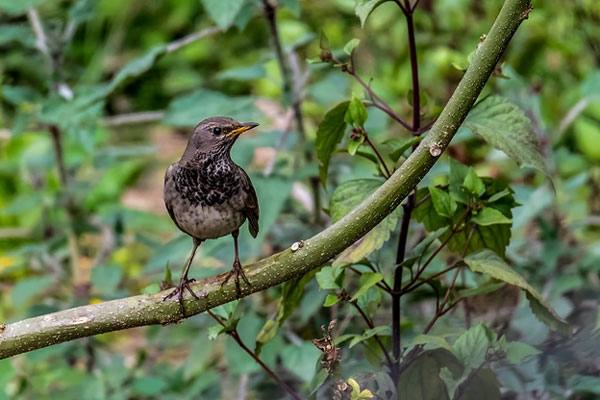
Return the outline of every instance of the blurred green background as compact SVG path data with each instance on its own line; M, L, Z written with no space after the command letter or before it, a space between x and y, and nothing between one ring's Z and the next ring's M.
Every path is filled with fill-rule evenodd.
M411 75L404 17L392 1L376 9L362 28L352 0L315 1L277 0L277 28L294 87L286 89L261 1L248 0L80 0L0 0L0 322L11 322L75 306L159 290L167 265L177 277L193 243L170 222L162 201L162 181L165 168L180 157L192 127L210 115L227 115L240 120L256 120L262 126L238 141L231 155L252 177L261 205L260 236L253 240L244 227L240 249L243 263L267 256L327 227L329 199L336 186L350 179L374 177L379 172L370 162L344 154L333 155L326 187L314 185L318 175L314 144L316 128L329 108L364 91L353 79L327 64L307 64L306 59L318 57L320 32L325 32L335 55L354 37L361 40L355 54L358 75L401 116L411 117ZM505 312L495 305L474 315L511 332L512 337L543 349L547 362L524 364L525 372L497 371L503 390L525 398L535 391L559 398L600 395L598 341L593 333L600 325L598 307L600 251L600 2L592 0L533 2L534 11L517 32L502 61L502 77L491 78L483 94L499 93L521 108L531 120L556 190L555 194L543 175L524 169L468 132L460 131L448 152L425 178L424 184L441 183L451 158L474 167L478 174L509 181L521 206L515 209L508 258L569 322L587 333L578 339L550 346L556 338L535 319L518 293ZM83 398L90 399L161 398L284 398L283 390L227 335L216 335L220 327L208 315L197 315L176 326L138 328L65 343L0 361L0 398ZM482 35L489 29L502 4L498 1L422 0L414 14L424 122L432 122L451 95ZM320 353L311 342L333 318L339 319L340 333L359 335L367 329L350 306L322 307L327 293L315 279L306 282L304 292L278 333L261 348L260 357L300 394L328 398L318 361ZM265 322L275 317L283 290L281 285L220 308L218 314L239 321L237 332L252 349ZM382 383L382 361L372 343L343 348L343 375ZM204 243L189 276L200 278L228 270L233 259L230 237ZM423 294L406 299L402 330L409 336L423 330L432 296ZM366 128L377 143L410 135L381 112L370 108ZM397 231L371 258L389 273L394 263ZM305 135L298 132L291 107L295 95L301 102ZM376 319L378 325L389 324L389 306L383 302ZM423 227L412 224L410 243L414 246ZM203 36L185 43L180 40L201 31ZM451 315L442 325L452 327L458 315Z

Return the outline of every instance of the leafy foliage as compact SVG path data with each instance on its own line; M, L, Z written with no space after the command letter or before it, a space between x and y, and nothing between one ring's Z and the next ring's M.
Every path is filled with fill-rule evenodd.
M349 214L401 166L426 135L463 73L449 67L470 65L482 32L487 32L500 7L497 1L487 0L468 10L462 2L391 2L384 0L357 0L352 4L329 2L215 0L154 2L141 7L138 2L0 0L0 237L0 318L15 321L80 305L156 291L179 271L192 244L167 218L161 197L163 170L180 155L192 127L206 116L223 115L262 123L257 135L239 138L232 157L247 170L257 189L261 210L260 237L239 236L243 263L290 247ZM282 398L288 391L272 377L277 376L299 397L333 398L341 381L349 398L471 399L585 396L598 394L598 248L597 241L598 189L600 73L597 68L600 6L594 2L550 2L536 6L504 56L492 79L450 148L407 201L362 238L317 271L173 326L140 328L53 346L0 362L0 398L227 398L243 388L250 398ZM203 243L190 274L199 279L227 270L233 258L230 237ZM322 356L312 342L323 335L330 341ZM340 369L328 371L325 364L335 359ZM516 163L508 162L492 148L502 151Z

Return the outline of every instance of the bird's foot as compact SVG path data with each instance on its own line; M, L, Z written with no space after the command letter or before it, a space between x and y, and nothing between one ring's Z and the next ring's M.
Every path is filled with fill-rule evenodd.
M245 283L249 286L251 285L244 272L240 261L236 259L233 264L232 270L228 273L224 280L222 284L223 285L228 282L228 281L233 275L236 287L236 297L238 298L242 296L239 280L240 276Z
M190 283L195 282L195 279L188 279L187 276L182 276L179 285L170 293L163 297L163 301L177 296L179 302L181 314L186 318L186 314L183 300L183 296L184 290L187 290L195 299L199 300L199 298L191 288Z

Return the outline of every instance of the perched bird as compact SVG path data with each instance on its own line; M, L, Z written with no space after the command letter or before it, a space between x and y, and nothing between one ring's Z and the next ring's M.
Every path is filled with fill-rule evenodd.
M255 122L240 123L230 117L211 117L202 121L195 127L181 159L168 168L165 175L163 196L166 207L171 218L179 229L193 238L193 248L185 266L179 284L165 299L178 296L181 312L185 315L183 300L184 288L195 298L199 299L191 288L188 272L197 249L204 240L217 238L231 234L234 240L235 258L232 268L223 283L227 282L232 275L235 279L237 296L241 296L239 276L250 286L239 259L238 244L239 228L247 219L250 233L256 238L258 231L259 208L255 190L246 172L230 159L230 150L240 134L258 126Z

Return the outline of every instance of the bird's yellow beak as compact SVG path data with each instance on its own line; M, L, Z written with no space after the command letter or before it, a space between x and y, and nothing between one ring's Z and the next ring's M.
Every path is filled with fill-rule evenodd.
M246 123L242 123L242 126L231 131L226 134L226 137L236 137L245 132L258 126L259 124L255 122L244 122Z

